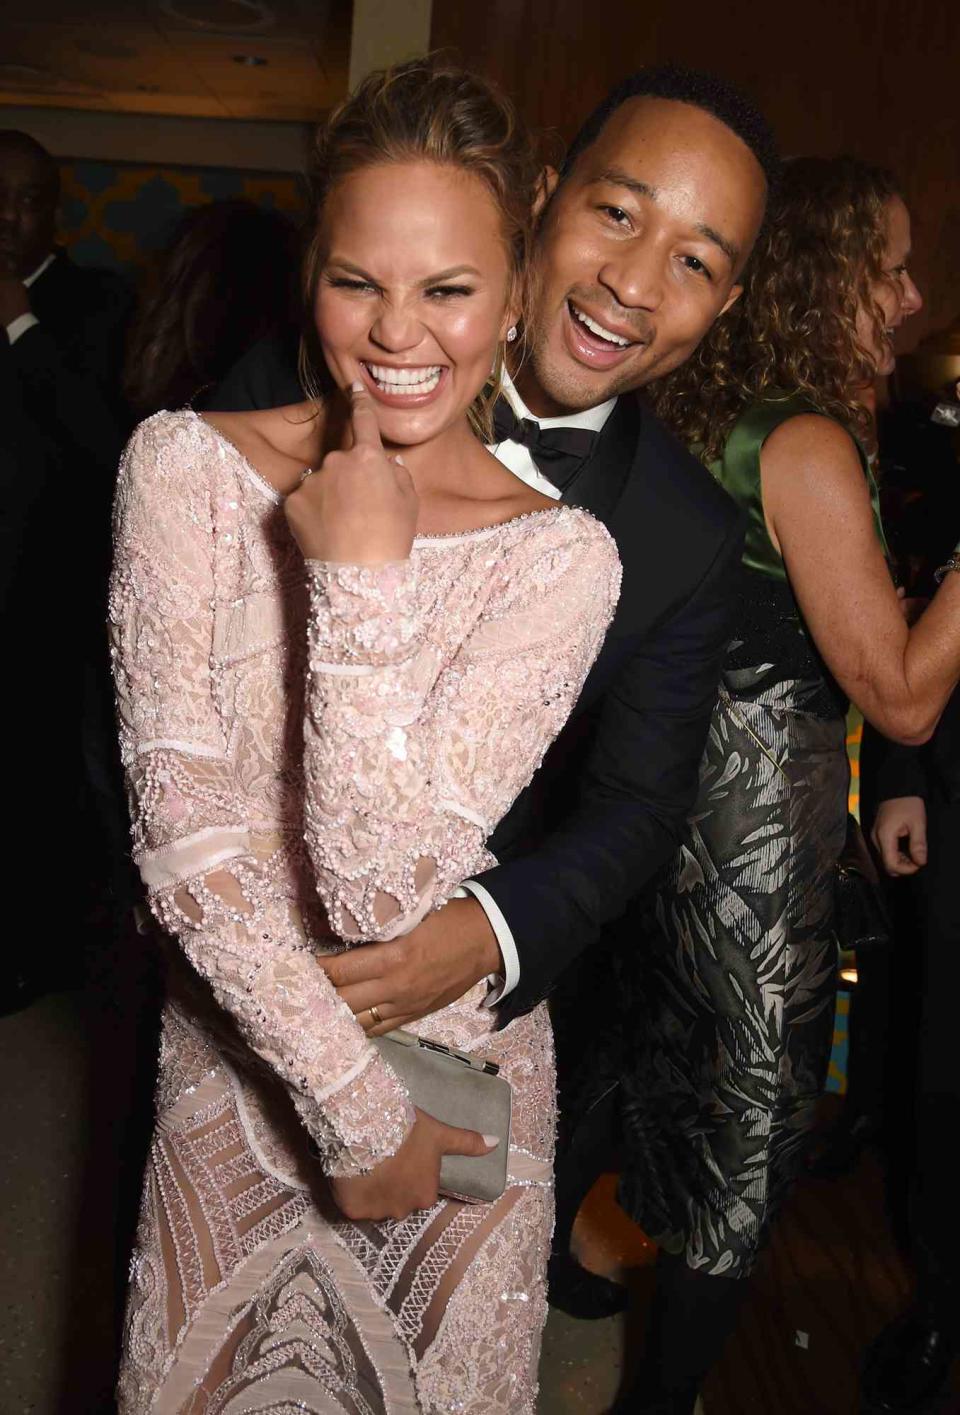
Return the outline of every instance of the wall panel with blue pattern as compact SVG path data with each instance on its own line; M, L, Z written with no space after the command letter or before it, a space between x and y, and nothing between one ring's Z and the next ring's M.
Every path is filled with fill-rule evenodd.
M165 246L176 223L187 209L213 200L242 197L298 217L304 201L299 180L291 175L169 166L163 167L68 159L61 163L62 193L60 238L78 264L110 267L136 280L157 252Z

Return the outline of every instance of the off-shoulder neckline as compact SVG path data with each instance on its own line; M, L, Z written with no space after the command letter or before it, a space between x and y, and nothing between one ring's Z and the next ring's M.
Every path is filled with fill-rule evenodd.
M461 531L431 535L419 535L414 538L414 546L426 547L450 544L462 540L483 538L510 527L542 517L556 517L560 514L580 509L561 503L533 511L523 513L500 522ZM185 409L187 413L202 425L219 445L233 454L241 469L257 490L276 505L282 504L286 497L255 469L247 456L238 448L234 442L194 409Z

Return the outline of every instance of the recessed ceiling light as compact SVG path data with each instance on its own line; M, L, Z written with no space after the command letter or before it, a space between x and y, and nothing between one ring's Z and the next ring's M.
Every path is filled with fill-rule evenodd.
M233 56L233 62L240 65L251 67L262 67L267 65L268 60L261 56L246 54L238 54Z
M162 13L179 24L203 31L230 34L261 32L274 28L276 20L271 6L264 0L159 0L159 8Z

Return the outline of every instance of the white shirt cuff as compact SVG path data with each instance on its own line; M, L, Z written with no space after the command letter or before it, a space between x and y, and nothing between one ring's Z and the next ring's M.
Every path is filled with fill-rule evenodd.
M505 917L490 893L478 881L466 880L457 893L461 898L466 891L474 896L483 909L496 937L503 963L503 977L492 976L490 980L492 988L483 1005L493 1007L517 987L520 979L520 964L514 937Z
M10 345L14 344L25 332L39 322L34 314L27 312L15 318L10 324L6 325L6 333Z

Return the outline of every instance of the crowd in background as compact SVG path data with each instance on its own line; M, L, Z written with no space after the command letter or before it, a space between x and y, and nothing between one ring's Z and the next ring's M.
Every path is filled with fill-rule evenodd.
M6 131L0 134L0 337L0 618L8 664L12 787L18 817L11 866L23 880L35 873L38 840L47 842L40 857L72 922L54 956L22 947L10 950L0 996L3 1011L25 1006L42 992L81 984L109 970L117 938L128 935L140 893L130 865L123 786L115 744L104 618L110 559L110 506L120 453L135 423L163 408L251 406L272 396L245 393L244 374L231 371L253 345L273 346L289 380L274 401L293 402L298 338L300 234L286 218L241 201L213 202L186 215L139 292L106 272L77 267L56 240L58 181L56 162L27 135ZM888 1158L898 1235L921 1266L923 1319L901 1339L927 1342L927 1374L945 1369L960 1336L947 1328L957 1309L958 1244L938 1241L931 1253L930 1229L949 1227L939 1136L960 1120L956 1081L949 1082L948 1029L934 1002L954 986L942 964L960 927L948 881L956 837L956 704L951 702L934 744L897 765L877 734L867 734L861 762L862 821L869 835L884 799L926 801L926 853L918 829L894 824L883 854L894 944L860 961L846 1115L818 1160L823 1173L845 1169L865 1143L881 1143ZM883 522L907 601L926 601L933 591L932 572L949 560L960 530L960 434L930 416L935 400L958 401L954 387L925 398L899 399L895 377L883 382L880 411L864 435L879 488ZM814 202L828 169L798 164L783 200ZM57 855L53 803L81 823L82 850ZM31 890L11 896L13 937L28 940L38 901ZM690 429L690 442L707 443L713 461L723 452L706 425ZM680 386L660 401L693 396L692 388ZM935 311L937 325L954 312Z

